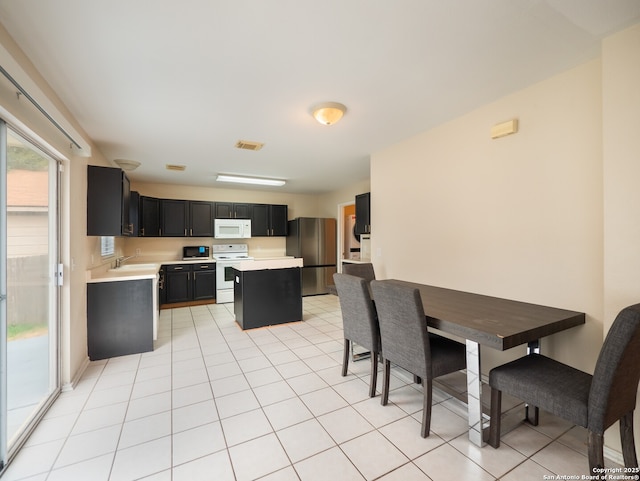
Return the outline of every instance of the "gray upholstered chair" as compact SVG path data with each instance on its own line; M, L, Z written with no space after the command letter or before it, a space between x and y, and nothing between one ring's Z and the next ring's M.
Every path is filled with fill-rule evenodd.
M432 397L432 380L437 377L466 368L466 359L465 346L455 341L429 333L420 293L417 289L398 284L388 280L382 281L373 280L371 284L380 326L382 345L382 355L384 360L382 402L383 406L388 403L389 392L390 362L422 379L423 393L423 410L421 436L426 438L430 432Z
M588 429L588 453L590 470L604 467L603 446L603 431L620 419L620 430L625 466L638 467L633 430L633 414L636 404L636 396L640 374L640 303L624 309L618 314L607 335L600 352L593 376L539 354L532 354L490 370L489 383L492 388L490 434L489 444L498 449L500 443L501 396L504 392L539 408Z
M354 342L370 351L371 355L371 378L369 396L374 398L376 390L378 361L380 350L380 334L377 316L369 291L368 282L364 278L337 273L333 276L342 312L344 336L344 348L342 372L342 376L346 376L348 366L350 350L350 343Z
M360 264L354 263L344 263L342 267L342 273L359 277L363 278L369 282L375 279L375 274L374 269L372 263L364 263Z

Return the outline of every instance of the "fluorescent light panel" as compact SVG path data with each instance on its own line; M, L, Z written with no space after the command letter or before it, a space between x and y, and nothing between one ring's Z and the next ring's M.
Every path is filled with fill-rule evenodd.
M230 175L223 174L219 174L216 179L217 181L222 182L241 183L259 185L278 186L282 186L286 183L284 180L272 179L253 177L246 177Z

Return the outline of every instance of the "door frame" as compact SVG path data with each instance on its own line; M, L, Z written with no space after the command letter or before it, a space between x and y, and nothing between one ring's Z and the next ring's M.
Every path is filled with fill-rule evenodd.
M0 477L10 462L17 454L45 414L61 392L61 318L62 308L61 303L62 279L58 277L62 253L61 195L62 189L62 161L59 156L45 147L26 132L0 117L0 184L2 192L7 192L8 138L9 131L30 144L49 160L48 250L49 260L49 304L48 308L49 344L49 385L47 394L27 419L28 424L17 436L10 447L8 436L8 400L6 387L8 380L7 365L8 361L6 348L8 340L6 327L7 321L7 277L6 262L1 263L6 267L0 269L0 380ZM7 259L8 252L6 239L8 235L7 216L7 200L6 195L0 199L0 259Z
M337 272L340 273L342 272L342 258L344 251L344 236L345 214L345 208L351 206L355 206L355 199L352 201L345 202L337 204L337 229L336 238L337 247L336 252L338 253L337 257Z

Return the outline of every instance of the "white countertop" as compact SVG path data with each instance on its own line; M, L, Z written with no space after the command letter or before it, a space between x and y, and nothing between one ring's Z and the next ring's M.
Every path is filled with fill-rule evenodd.
M141 264L129 263L131 264L126 264L122 267L117 269L110 269L106 271L98 273L87 271L87 283L111 282L137 280L150 279L155 279L160 269L161 265L160 263L139 263Z
M362 264L366 264L371 263L371 260L367 260L351 259L342 259L341 262L344 263Z
M240 262L236 269L240 271L265 270L266 269L279 269L303 267L303 258L283 257L275 257L273 258L257 258L253 260L245 260Z
M87 283L111 282L148 279L154 279L158 273L162 265L216 263L215 259L209 258L198 258L186 260L168 260L148 262L126 262L121 268L113 269L109 269L101 272L87 271ZM266 257L240 261L238 269L242 271L272 269L278 269L299 267L303 267L303 259L290 256L284 256L282 257Z

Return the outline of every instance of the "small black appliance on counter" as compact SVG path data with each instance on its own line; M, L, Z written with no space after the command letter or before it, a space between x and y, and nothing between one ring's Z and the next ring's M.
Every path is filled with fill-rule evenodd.
M210 246L184 246L183 249L183 260L195 259L200 258L210 258Z

